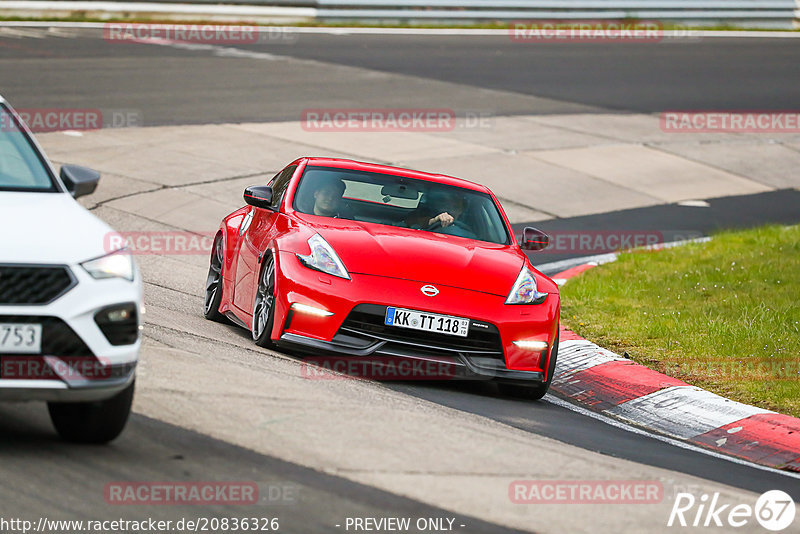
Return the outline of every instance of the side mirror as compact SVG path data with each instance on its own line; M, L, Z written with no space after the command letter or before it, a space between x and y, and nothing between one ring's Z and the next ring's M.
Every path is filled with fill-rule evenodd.
M550 243L550 239L548 235L540 230L532 227L525 227L522 234L520 247L523 249L535 251L545 249Z
M96 189L100 179L100 173L90 168L74 165L63 165L60 170L60 177L69 192L75 198L93 193Z
M259 208L273 210L272 205L273 195L272 188L268 186L250 186L245 189L243 197L246 203L249 205Z

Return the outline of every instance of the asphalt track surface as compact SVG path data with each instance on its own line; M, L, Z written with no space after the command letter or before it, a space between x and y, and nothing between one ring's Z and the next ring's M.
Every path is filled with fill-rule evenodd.
M507 36L414 36L301 34L295 39L279 39L261 44L219 44L214 56L192 45L181 49L116 42L100 42L95 38L62 38L0 39L0 65L2 69L2 94L19 108L69 106L108 109L133 109L142 113L146 125L298 120L303 109L327 107L442 107L455 109L457 113L476 111L502 115L608 111L656 113L669 110L797 110L800 81L800 42L796 39L678 39L655 43L569 43L549 44L515 43ZM298 72L265 60L256 68L251 63L230 61L224 49L230 48L406 75L414 81L389 88L368 83L355 88L342 83L330 68ZM433 80L536 97L536 101L492 97L491 102L477 92L443 94L429 85ZM82 30L78 35L97 35L102 30Z
M459 517L440 509L261 454L143 416L134 415L126 428L126 436L109 446L93 447L65 444L52 433L44 404L0 406L0 458L2 462L3 483L0 487L0 517L67 519L89 518L140 521L146 517L161 520L195 519L202 517L278 518L283 532L332 532L349 517L415 517L456 518L456 524L466 524L469 532L508 533L517 531L468 517ZM203 480L252 481L258 483L260 502L252 506L221 505L211 506L111 506L104 501L104 488L107 483L132 480L193 480L194 476Z
M512 43L508 38L431 38L303 36L294 44L241 47L283 55L404 74L420 78L415 104L435 105L447 96L423 93L428 78L543 97L536 110L516 108L513 101L492 103L495 114L584 112L588 109L656 112L666 109L795 109L800 85L800 48L795 40L708 40L635 45L597 45L588 52L585 43L544 47ZM107 448L68 447L56 440L41 405L0 406L0 457L4 482L0 487L0 513L37 516L44 510L91 513L99 503L78 498L83 491L98 495L97 486L109 480L201 477L215 479L282 480L299 487L303 505L282 507L280 515L293 532L332 531L330 524L347 515L445 515L424 504L269 457L135 414L123 439ZM98 47L96 39L45 38L20 40L0 39L1 92L18 108L64 106L142 110L148 125L248 121L296 120L302 108L355 105L364 98L403 102L402 88L394 95L349 95L324 90L326 79L284 77L192 50L112 44ZM519 429L615 457L681 472L757 492L780 488L800 501L800 487L796 479L689 450L620 429L549 402L527 404L498 397L491 384L390 384L396 391L499 421ZM634 220L637 228L668 228L677 210L693 209L697 218L685 220L686 229L704 232L721 227L797 221L796 190L775 202L775 198L738 199L748 206L779 206L778 210L754 209L743 219L736 198L712 202L712 208L659 207L593 216L591 220L610 229L625 228ZM461 518L474 532L506 532L504 528L469 518ZM557 218L539 225L550 231L587 223ZM486 101L465 99L458 104L464 109L485 109ZM197 510L185 510L187 516L198 515ZM185 511L170 509L169 517ZM220 514L237 511L212 510Z

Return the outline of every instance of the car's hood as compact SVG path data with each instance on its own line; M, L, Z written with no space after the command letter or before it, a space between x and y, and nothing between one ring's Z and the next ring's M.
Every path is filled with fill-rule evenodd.
M44 193L0 192L0 263L47 263L74 264L106 254L106 244L111 229L79 204L67 193Z
M508 295L525 261L522 253L509 246L494 244L434 233L353 221L343 221L336 225L320 225L315 228L337 252L349 272L385 276L475 290L502 296Z

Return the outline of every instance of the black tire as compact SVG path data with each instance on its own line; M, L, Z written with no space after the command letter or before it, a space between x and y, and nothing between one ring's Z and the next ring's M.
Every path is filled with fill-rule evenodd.
M558 333L551 352L550 362L549 360L546 382L532 386L521 383L510 383L498 382L498 388L500 393L506 396L530 400L538 400L544 397L548 391L554 375L558 353L559 341Z
M261 347L268 348L275 347L271 337L274 320L275 306L275 260L270 250L265 255L259 277L256 294L254 303L252 336L256 344Z
M48 409L52 422L57 432L64 440L79 443L101 444L110 442L119 436L123 430L130 415L134 395L135 381L122 391L113 397L104 401L67 403L48 402Z
M218 236L215 240L210 259L210 263L206 286L204 306L204 317L209 320L222 323L228 323L227 318L219 312L219 309L223 293L223 278L222 274L223 266L223 258L224 248L222 236Z

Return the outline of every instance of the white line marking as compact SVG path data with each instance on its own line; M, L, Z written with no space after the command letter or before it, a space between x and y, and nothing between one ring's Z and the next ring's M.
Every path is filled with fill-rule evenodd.
M47 37L47 29L38 29L32 28L28 29L24 28L20 28L14 29L10 27L0 27L0 36L12 38L29 38L42 39Z
M757 464L738 458L718 453L689 443L634 427L612 418L572 404L551 394L544 396L544 401L597 420L614 427L623 430L639 435L643 435L680 448L707 455L718 459L772 473L781 475L800 480L800 474L781 470Z
M703 200L685 200L677 202L677 205L685 207L710 207L710 205L707 201Z
M149 44L163 46L167 46L178 49L194 51L207 51L218 57L230 57L256 59L273 61L287 58L268 53L245 50L229 47L208 44L183 42L160 39L146 39L135 41L142 44Z
M618 253L606 253L603 254L563 260L536 265L533 267L542 272L549 272L555 274L577 266L589 263L593 263L600 265L612 262L617 260Z

